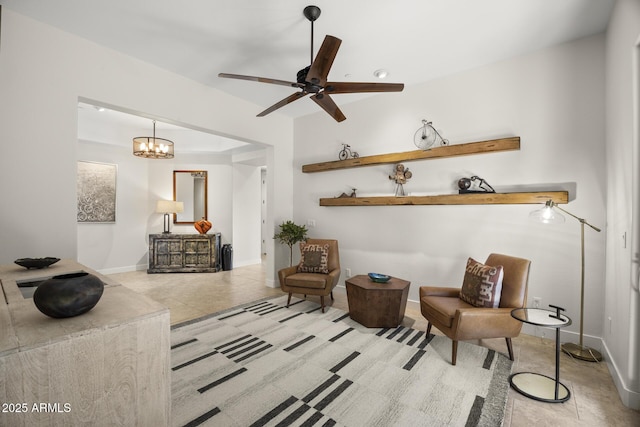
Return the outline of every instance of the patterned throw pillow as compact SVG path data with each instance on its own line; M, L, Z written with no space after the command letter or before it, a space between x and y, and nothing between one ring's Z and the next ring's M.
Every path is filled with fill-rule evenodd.
M470 257L467 262L466 270L459 298L468 303L477 307L497 308L499 306L502 288L503 270L503 266L489 266L478 262Z
M301 259L297 269L297 272L328 274L328 258L329 244L320 245L318 244L314 244L300 243L301 255Z

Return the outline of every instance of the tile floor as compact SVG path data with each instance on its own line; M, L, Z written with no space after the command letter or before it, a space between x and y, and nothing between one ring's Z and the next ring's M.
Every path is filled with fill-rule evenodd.
M504 426L626 426L640 426L640 412L629 409L622 404L605 363L595 363L575 360L562 353L560 364L561 368L560 379L571 391L571 399L563 404L552 404L536 401L523 396L513 390L509 391ZM124 285L165 305L170 309L171 324L179 323L265 297L282 295L282 291L264 286L265 269L263 265L258 264L216 273L193 273L151 274L141 271L114 274L110 276ZM555 341L522 334L513 340L515 361L512 372L527 371L535 372L554 377ZM418 303L408 302L403 325L426 330L426 320L421 316ZM335 288L333 302L328 297L326 302L334 307L348 311L345 288ZM506 354L506 346L503 339L482 340L481 344ZM434 327L433 332L439 333Z

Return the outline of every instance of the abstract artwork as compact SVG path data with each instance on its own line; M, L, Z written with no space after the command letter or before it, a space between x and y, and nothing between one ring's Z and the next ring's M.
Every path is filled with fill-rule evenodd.
M116 217L116 187L117 165L93 162L82 161L78 161L77 174L77 222L82 223L115 223Z

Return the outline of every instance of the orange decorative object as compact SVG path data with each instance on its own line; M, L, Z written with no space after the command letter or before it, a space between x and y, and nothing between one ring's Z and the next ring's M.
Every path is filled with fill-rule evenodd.
M201 234L206 234L212 227L212 223L203 218L200 220L195 222L194 225L195 229Z

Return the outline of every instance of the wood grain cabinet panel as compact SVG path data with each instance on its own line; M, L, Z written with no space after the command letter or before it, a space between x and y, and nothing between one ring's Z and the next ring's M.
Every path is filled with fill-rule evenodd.
M149 234L149 264L148 273L195 272L215 272L221 270L220 257L220 233L210 234Z

